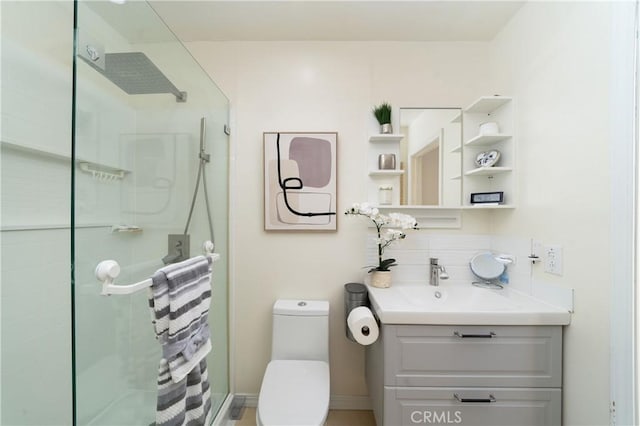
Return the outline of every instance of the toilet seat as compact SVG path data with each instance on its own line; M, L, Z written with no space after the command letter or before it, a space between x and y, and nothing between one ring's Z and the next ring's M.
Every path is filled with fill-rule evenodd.
M256 419L259 425L272 426L318 426L324 424L328 412L329 402L330 386L329 366L327 362L306 360L273 360L268 365L263 380L259 396Z

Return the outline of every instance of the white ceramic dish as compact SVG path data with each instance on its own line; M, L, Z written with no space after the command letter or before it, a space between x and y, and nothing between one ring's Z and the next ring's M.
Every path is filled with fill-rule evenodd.
M499 127L497 122L491 121L480 124L479 129L479 134L485 136L490 135L494 135L499 134Z
M501 153L497 150L492 150L490 151L482 152L478 154L476 158L475 163L478 167L492 167L499 161Z

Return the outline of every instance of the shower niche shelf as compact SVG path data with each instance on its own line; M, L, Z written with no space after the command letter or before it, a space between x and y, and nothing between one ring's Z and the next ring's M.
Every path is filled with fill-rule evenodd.
M46 149L39 147L4 141L2 141L1 146L3 150L6 149L41 157L52 160L63 161L71 161L72 158L70 154L58 152L50 149ZM121 179L128 174L132 172L130 171L113 165L101 163L80 158L76 158L76 163L80 169L88 173L98 172L121 176L117 179ZM88 170L83 170L84 168Z
M129 171L104 165L97 163L81 161L76 161L81 171L91 175L94 179L106 181L121 180L124 178Z

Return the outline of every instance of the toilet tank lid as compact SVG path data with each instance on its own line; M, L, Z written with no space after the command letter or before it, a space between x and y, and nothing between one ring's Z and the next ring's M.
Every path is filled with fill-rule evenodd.
M281 299L274 302L273 312L274 314L283 315L308 316L328 316L329 310L329 301L319 300Z

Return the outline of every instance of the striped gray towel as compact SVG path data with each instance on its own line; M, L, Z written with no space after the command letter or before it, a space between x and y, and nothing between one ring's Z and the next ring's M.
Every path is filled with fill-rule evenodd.
M211 424L211 407L210 388L207 376L207 370L206 359L202 359L180 383L173 382L168 364L162 360L159 367L158 386L158 395L155 426L202 426Z
M198 256L179 263L167 266L159 270L153 275L149 301L156 335L162 346L162 358L160 362L158 380L158 401L156 415L156 425L161 426L204 425L209 416L211 404L205 356L212 350L207 320L211 297L210 269L211 259L203 256Z

